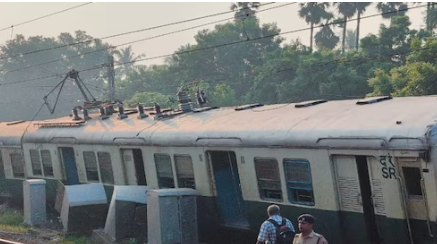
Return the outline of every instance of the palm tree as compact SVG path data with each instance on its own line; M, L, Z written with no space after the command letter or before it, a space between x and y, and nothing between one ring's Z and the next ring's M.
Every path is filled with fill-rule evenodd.
M334 27L328 22L334 17L333 15L331 19L326 19L326 23L321 26L323 26L320 31L316 33L315 37L314 37L316 45L319 49L326 49L330 50L334 49L337 45L339 41L339 37L335 34L332 28Z
M346 32L347 28L347 19L350 18L355 15L356 11L355 3L351 2L335 2L337 3L333 3L337 6L338 13L342 15L344 24L343 22L342 25L343 29L342 48L342 53L344 53L345 49Z
M261 6L260 2L238 2L236 3L232 3L230 7L230 10L235 11L234 17L241 20L244 19L249 16L255 14L256 10Z
M355 5L356 10L357 14L357 20L356 37L356 50L358 50L359 46L359 42L360 26L360 22L361 14L363 14L366 10L367 7L373 3L369 2L356 2Z
M309 25L310 23L310 48L312 51L313 43L313 38L314 26L315 24L319 24L321 23L323 19L330 19L332 18L332 14L326 11L330 7L330 3L326 2L319 3L315 2L309 2L307 3L300 3L300 5L299 16L304 19Z
M376 7L379 12L381 12L382 17L385 19L390 19L394 16L398 15L403 17L406 13L408 9L408 7L407 3L399 2L379 2Z
M131 70L134 65L135 62L142 58L146 56L145 54L141 54L136 56L134 52L132 50L132 46L129 46L123 49L115 50L114 49L114 54L117 58L116 64L117 63L122 66L122 71L125 75L126 74Z
M357 39L356 31L349 29L347 31L345 44L346 48L346 50L353 50L356 46L356 37Z

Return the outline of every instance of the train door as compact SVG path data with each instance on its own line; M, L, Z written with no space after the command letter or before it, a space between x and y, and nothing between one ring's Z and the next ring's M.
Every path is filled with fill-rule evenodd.
M79 181L77 167L75 157L74 149L70 147L60 147L59 149L61 157L61 160L63 164L65 172L66 178L66 184L68 185L72 185L79 184Z
M144 164L142 153L141 149L122 149L122 158L125 172L126 182L129 185L146 185L146 180Z
M212 172L215 184L215 188L217 196L216 199L217 204L223 225L234 228L245 229L249 227L246 208L243 200L237 163L235 152L229 151L211 151L207 152L210 163L212 167Z
M333 160L335 168L338 193L340 206L340 215L345 241L345 243L381 243L378 227L378 223L376 219L375 208L373 198L374 194L373 192L376 184L372 184L371 173L369 165L366 156L333 156ZM358 233L357 229L366 230Z
M426 193L424 181L420 159L415 159L397 158L399 174L402 184L406 211L406 215L411 235L412 233L413 243L427 243L432 240L432 232L430 226L428 217Z

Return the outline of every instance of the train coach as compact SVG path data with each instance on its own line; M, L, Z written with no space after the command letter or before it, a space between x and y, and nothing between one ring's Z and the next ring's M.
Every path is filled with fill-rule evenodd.
M187 112L165 114L126 110L114 115L89 113L90 119L73 121L71 117L33 122L21 139L24 160L23 173L19 172L20 161L2 147L2 156L11 158L4 166L6 179L39 178L58 180L68 185L102 182L107 188L110 195L112 185L146 185L158 188L176 188L187 187L196 189L200 193L198 207L200 233L205 238L221 239L217 230L222 229L250 233L250 242L254 242L261 223L266 217L266 207L271 204L280 204L282 215L290 218L297 228L296 217L303 213L310 213L318 218L314 229L326 237L330 243L434 243L437 233L436 150L436 136L437 96L418 97L380 97L357 100L326 101L320 100L289 104L265 105L257 104L228 108L207 108ZM18 125L10 125L12 131Z

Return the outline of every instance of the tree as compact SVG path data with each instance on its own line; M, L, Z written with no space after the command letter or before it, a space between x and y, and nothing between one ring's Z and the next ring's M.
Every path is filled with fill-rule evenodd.
M361 14L362 14L367 10L365 9L373 3L370 2L356 2L355 5L356 10L357 14L357 20L356 37L356 44L355 46L357 51L359 47L360 25Z
M376 5L377 10L381 12L382 17L385 19L390 19L395 16L405 16L407 11L408 11L408 7L407 3L399 2L381 2Z
M134 67L134 63L138 60L145 57L146 56L145 54L135 55L135 54L132 50L132 46L128 46L128 47L117 50L114 51L114 53L117 58L117 59L116 63L120 65L121 65L122 68L117 70L120 72L124 75L125 75Z
M257 9L261 6L260 2L238 2L236 3L232 3L230 7L230 10L235 11L234 17L238 20L242 20L250 16L255 14Z
M343 19L342 28L343 26L342 45L342 53L346 52L345 51L346 29L347 31L347 20L353 16L354 16L357 11L355 3L347 2L337 2L333 4L337 5L336 6L338 11L338 13L342 15Z
M320 24L324 19L327 20L331 19L333 17L332 13L327 12L328 7L329 9L330 3L326 2L320 3L314 3L308 2L310 3L300 3L300 7L299 14L300 18L303 18L306 22L310 24L310 45L311 51L313 48L313 39L314 35L313 33L315 24Z
M330 50L334 49L337 45L339 41L339 37L335 34L331 27L332 25L329 24L328 19L327 22L315 36L315 41L318 49L328 49Z
M98 100L104 94L107 86L104 81L103 76L106 72L102 65L106 63L111 50L110 46L100 40L88 35L83 31L77 31L73 34L61 33L57 38L50 38L39 36L33 36L26 38L22 35L16 35L14 39L8 41L0 47L0 56L4 58L0 62L1 69L4 73L0 94L9 104L1 104L0 108L7 109L10 104L18 105L15 113L5 113L0 118L4 120L25 119L32 119L39 107L43 102L43 97L62 80L70 69L85 70L79 74L83 81ZM77 86L72 80L67 80L63 88L54 116L64 116L75 106L83 104L84 99ZM44 108L36 118L48 118L53 116L48 113L48 109ZM49 103L53 107L59 87L48 97ZM34 52L34 50L51 49L43 52ZM80 43L76 45L68 45L71 43ZM52 48L61 46L60 48ZM48 77L43 79L40 77Z

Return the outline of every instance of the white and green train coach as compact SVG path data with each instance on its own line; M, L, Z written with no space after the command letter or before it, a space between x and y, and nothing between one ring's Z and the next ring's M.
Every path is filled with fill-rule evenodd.
M91 120L75 122L69 117L33 122L19 141L24 156L20 157L10 148L1 147L5 179L41 178L62 181L65 185L101 182L107 187L109 196L113 185L146 185L158 188L195 188L200 194L198 203L199 227L202 238L220 239L219 230L241 231L249 235L250 242L254 242L261 223L266 219L266 207L272 203L281 206L282 215L290 218L297 229L296 218L303 213L312 213L317 219L315 230L326 237L330 243L435 243L437 239L437 153L435 149L437 140L437 96L393 98L389 97L367 98L362 100L312 101L294 104L250 105L233 108L213 108L157 118L154 112L145 117L126 109L124 116L114 114L105 119L99 114L90 113ZM25 123L9 125L0 122L0 131L23 130Z

